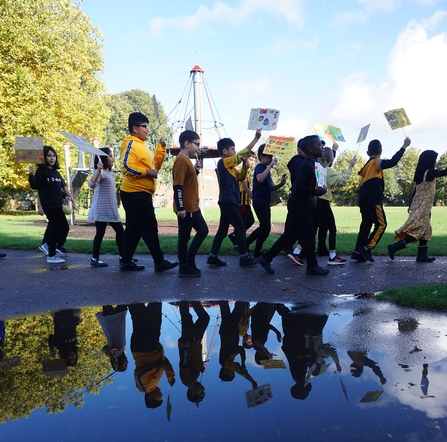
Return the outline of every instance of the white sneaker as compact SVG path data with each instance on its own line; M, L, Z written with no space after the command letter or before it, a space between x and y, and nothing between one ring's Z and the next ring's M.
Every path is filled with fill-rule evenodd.
M49 249L47 243L44 243L39 246L39 250L47 256L48 256L49 252Z
M65 261L65 260L55 255L56 256L47 257L47 263L54 264L64 263Z

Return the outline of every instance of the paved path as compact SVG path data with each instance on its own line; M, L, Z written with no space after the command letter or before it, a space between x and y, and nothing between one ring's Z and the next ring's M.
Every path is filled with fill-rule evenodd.
M330 306L334 301L333 293L337 295L381 291L389 287L447 282L446 268L447 258L441 256L432 264L417 263L414 257L397 257L393 262L387 257L375 257L375 263L358 263L350 260L345 266L329 266L330 274L322 277L305 276L305 267L294 266L285 256L278 256L272 264L276 274L270 276L260 266L239 269L237 256L221 257L229 264L225 268L211 268L206 266L206 256L198 256L197 266L202 269L202 276L197 278L178 278L176 269L155 275L151 257L147 255L137 256L147 269L142 272L119 272L118 257L113 255L101 257L110 265L106 268L92 268L89 264L90 256L82 254L71 254L66 259L67 269L50 268L41 252L8 250L8 257L0 260L0 318L7 318L51 310L96 305L164 300L194 299L207 300L227 299L253 301L262 301L305 304L317 302L322 305ZM325 260L321 259L319 264L326 265Z

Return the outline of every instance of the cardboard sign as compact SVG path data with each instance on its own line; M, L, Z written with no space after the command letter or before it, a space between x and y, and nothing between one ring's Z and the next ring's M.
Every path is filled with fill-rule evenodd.
M272 109L262 108L255 108L251 109L248 126L248 130L256 130L260 129L265 130L276 130L279 117L280 111Z
M51 360L46 360L42 362L43 373L47 376L50 376L65 375L69 373L67 365L67 361L64 359L49 359Z
M269 136L264 150L264 154L272 155L274 156L291 153L293 151L293 147L295 139L292 137L283 137Z
M272 399L273 397L270 384L265 384L254 389L253 389L246 392L246 399L248 408L253 408L266 402Z
M395 109L384 113L385 116L392 130L399 129L397 128L402 128L408 125L412 125L406 114L404 109L402 108L400 109Z
M278 368L285 369L286 367L285 362L282 360L275 360L272 359L268 360L261 360L261 364L264 368L265 369L271 369Z
M21 365L21 364L20 360L18 356L14 356L13 358L9 359L1 359L0 362L0 368L5 369L6 369L14 367Z
M341 129L333 126L321 124L316 124L313 126L316 134L322 138L324 138L328 139L332 141L336 141L345 142L345 140L342 134Z
M43 137L16 137L14 146L16 158L16 163L27 163L44 164L43 143Z
M101 156L106 154L97 148L92 144L87 141L84 137L65 132L60 131L59 133L61 134L82 151L89 154L97 155Z
M327 170L320 163L316 162L315 162L315 172L317 183L317 187L324 187L326 186L327 176Z
M366 139L367 135L369 130L370 124L369 124L361 128L357 141L357 143L360 143Z

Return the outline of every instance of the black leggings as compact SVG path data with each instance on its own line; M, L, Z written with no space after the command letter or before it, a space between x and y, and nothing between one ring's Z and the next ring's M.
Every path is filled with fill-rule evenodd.
M106 230L107 224L111 226L115 232L115 238L120 257L122 257L123 232L124 230L121 222L114 222L110 223L97 221L95 222L96 228L96 234L93 241L93 258L99 259L99 254L102 241Z

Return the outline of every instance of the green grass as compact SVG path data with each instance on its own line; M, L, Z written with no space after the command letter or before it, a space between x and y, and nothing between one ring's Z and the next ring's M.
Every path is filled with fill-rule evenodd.
M376 299L390 301L398 305L422 309L437 310L447 310L447 284L432 284L434 285L418 286L414 287L394 288L387 290L380 294L375 296Z
M0 248L5 249L30 250L35 249L39 246L45 228L32 225L33 220L42 220L40 216L33 212L0 214ZM337 241L337 253L348 256L352 253L361 219L359 209L355 207L333 207L338 230ZM434 207L432 211L432 224L434 235L429 244L429 253L433 255L445 255L445 245L447 241L447 225L444 221L447 217L447 207ZM387 244L394 242L394 230L401 226L407 218L407 207L385 207L388 224L388 228L374 253L378 255L387 255ZM263 249L268 249L282 232L281 228L275 232L275 224L284 222L288 210L283 206L275 206L272 210L272 232ZM67 248L71 251L81 253L91 253L92 241L88 239L75 239L68 237ZM167 254L176 255L176 237L161 236L160 239L163 251ZM157 211L157 219L161 221L176 221L175 215L171 208L162 208ZM219 207L205 208L205 217L208 222L219 222ZM116 247L113 239L104 239L102 247L102 254L116 253ZM233 246L227 238L223 243L220 254L227 255L234 254ZM414 244L401 251L398 255L415 255L418 245ZM213 238L211 236L206 239L201 248L200 252L205 254L209 252ZM140 243L136 253L148 253L147 247ZM77 215L77 219L86 220L87 212Z

